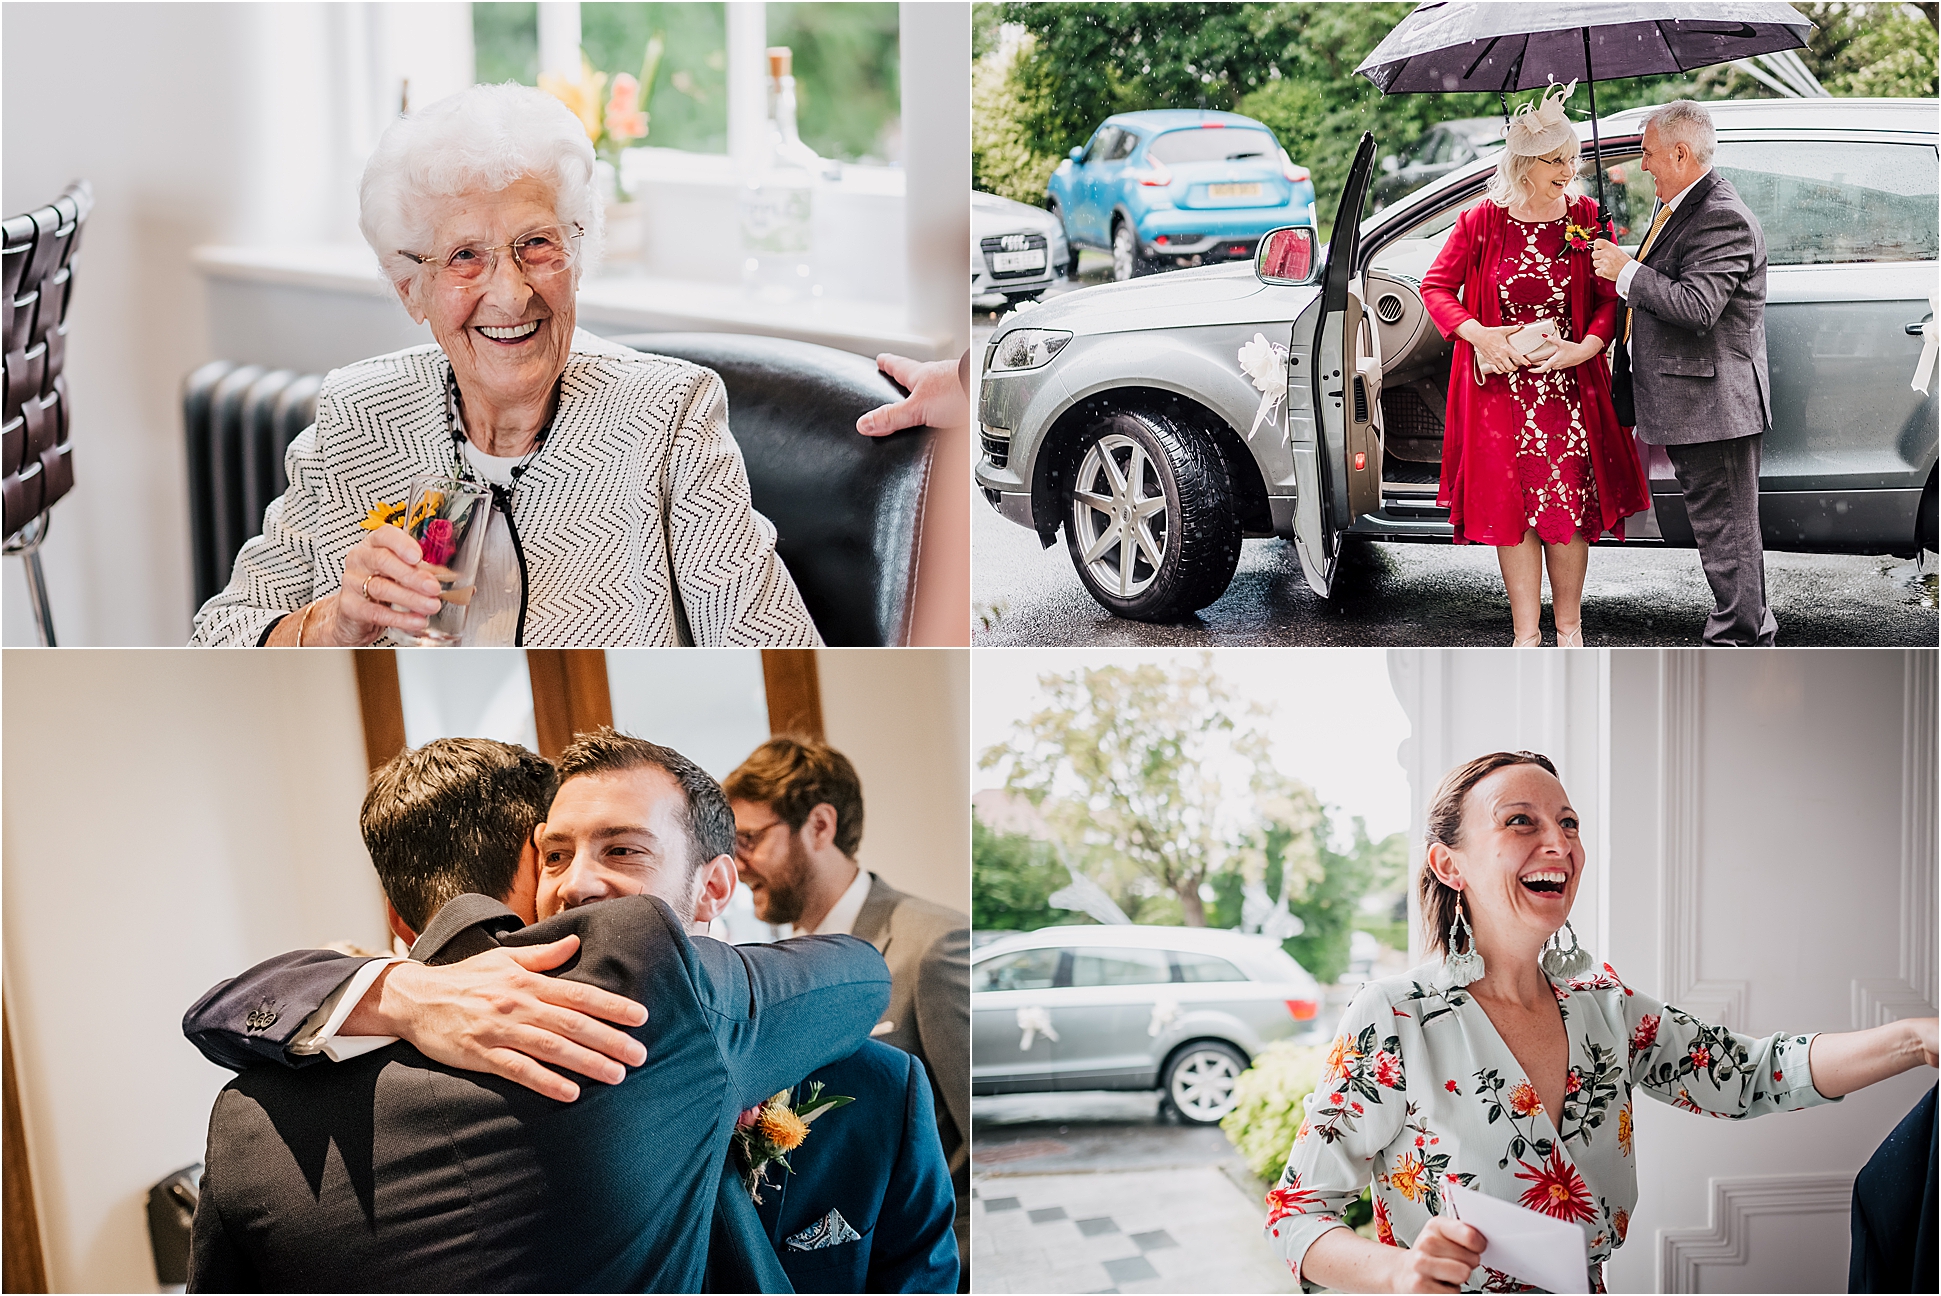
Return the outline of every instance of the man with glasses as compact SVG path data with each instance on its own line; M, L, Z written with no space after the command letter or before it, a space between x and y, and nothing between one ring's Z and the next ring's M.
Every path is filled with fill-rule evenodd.
M871 942L884 956L892 978L891 1000L877 1038L917 1055L923 1062L938 1100L937 1122L951 1165L960 1249L968 1255L969 1157L969 923L965 914L902 892L857 864L864 822L860 780L851 762L840 752L820 741L781 737L759 746L724 782L736 822L736 857L740 876L753 893L757 917L768 923L789 925L796 934L851 934Z

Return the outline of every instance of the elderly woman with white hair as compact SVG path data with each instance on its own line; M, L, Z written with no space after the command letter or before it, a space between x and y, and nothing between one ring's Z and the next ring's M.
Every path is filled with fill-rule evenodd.
M470 480L493 500L462 642L489 645L816 645L820 638L775 548L775 529L753 509L744 464L728 429L724 386L711 370L607 343L575 328L577 285L600 251L603 223L590 144L575 116L550 95L521 86L474 86L396 122L383 135L362 176L360 227L413 320L428 324L436 342L333 370L319 392L316 424L296 438L287 457L289 490L266 510L263 532L239 551L230 584L197 613L194 643L365 646L389 634L414 641L440 607L440 587L423 550L401 526L412 479L439 473Z
M1607 531L1622 536L1622 519L1649 506L1648 489L1630 431L1619 425L1611 402L1609 368L1603 354L1615 331L1618 304L1613 287L1593 272L1591 249L1598 232L1595 203L1570 191L1579 168L1580 142L1562 106L1572 87L1555 87L1511 118L1504 150L1484 201L1462 214L1421 286L1425 307L1443 335L1454 339L1438 503L1449 509L1456 542L1495 545L1511 608L1516 646L1539 646L1542 578L1548 565L1558 646L1582 646L1581 600L1591 542Z

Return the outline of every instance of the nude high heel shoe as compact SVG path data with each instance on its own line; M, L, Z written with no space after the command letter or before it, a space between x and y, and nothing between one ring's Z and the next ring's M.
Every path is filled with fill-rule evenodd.
M1542 646L1541 630L1526 638L1513 636L1512 646L1518 648L1532 648Z
M1577 630L1569 632L1559 630L1556 646L1562 648L1581 648L1585 646L1581 624Z

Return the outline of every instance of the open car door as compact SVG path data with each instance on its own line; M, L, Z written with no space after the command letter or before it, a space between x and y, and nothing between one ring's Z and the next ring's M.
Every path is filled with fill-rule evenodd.
M1342 533L1361 515L1380 508L1381 459L1379 397L1380 369L1375 330L1367 318L1359 286L1359 224L1374 166L1375 140L1372 133L1363 133L1339 203L1321 279L1322 292L1293 324L1289 358L1289 392L1303 391L1308 400L1289 400L1290 437L1296 483L1295 544L1308 585L1323 598L1330 594L1339 556Z

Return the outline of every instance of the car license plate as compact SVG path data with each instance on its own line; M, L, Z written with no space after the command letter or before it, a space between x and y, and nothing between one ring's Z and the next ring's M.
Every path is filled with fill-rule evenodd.
M1257 198L1262 195L1262 185L1258 183L1231 183L1229 184L1212 184L1208 186L1209 197L1216 199Z
M1018 252L997 252L991 254L992 272L1001 274L1044 269L1047 263L1047 252L1043 249L1031 249Z

